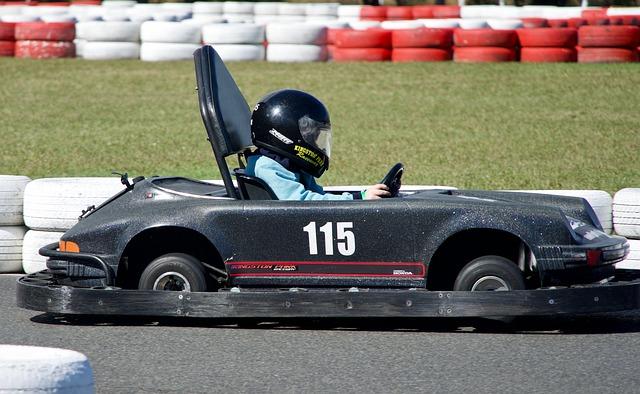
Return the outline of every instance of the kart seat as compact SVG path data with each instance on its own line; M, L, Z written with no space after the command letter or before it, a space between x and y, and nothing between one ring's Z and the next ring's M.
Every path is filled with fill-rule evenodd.
M226 161L227 157L235 154L242 155L252 147L250 122L251 114L249 107L233 78L217 53L211 46L206 45L194 51L195 70L200 111L207 134L228 196L237 199L241 198L233 183L230 171Z
M237 180L238 188L240 192L240 197L244 200L279 200L269 185L260 178L247 175L244 169L238 169L233 170Z

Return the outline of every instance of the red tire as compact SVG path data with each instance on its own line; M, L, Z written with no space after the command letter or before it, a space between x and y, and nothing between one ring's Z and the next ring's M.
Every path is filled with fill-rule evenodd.
M363 6L360 11L360 19L365 20L371 20L382 21L386 20L386 6Z
M468 63L485 62L507 62L516 60L516 51L510 48L496 47L454 47L453 60L456 62Z
M452 30L423 28L416 29L396 30L392 32L392 47L397 48L451 48L453 40L453 34Z
M480 29L471 29L467 30L461 29L456 29L454 32L454 45L458 47L493 47L514 48L517 42L517 35L515 30L502 30Z
M568 27L568 19L550 19L546 21L548 22L549 27L554 28L561 28Z
M433 18L460 18L460 7L458 6L436 5L438 6L433 6Z
M428 5L417 5L412 7L412 15L413 19L429 19L434 17L433 14L433 10L434 6Z
M568 27L578 28L581 26L587 25L587 21L585 19L581 18L571 18L569 19L568 20Z
M522 18L523 27L526 28L538 28L549 27L547 19L543 18L535 18L531 17L533 18Z
M392 32L389 30L376 29L358 30L349 30L345 29L337 32L335 36L335 40L334 44L339 48L390 48L391 44L391 36Z
M518 39L522 47L548 47L571 48L575 47L577 43L577 30L573 28L536 28L534 29L519 29L517 32Z
M591 9L583 10L581 13L581 17L586 19L589 18L606 17L607 14L606 9L602 8L598 9Z
M15 52L15 57L20 58L31 58L35 59L54 58L62 58L75 57L75 46L73 42L39 41L16 41Z
M636 48L640 43L640 27L636 26L582 26L578 32L578 42L581 47L594 47L625 48Z
M336 62L347 62L364 61L368 62L375 61L389 61L391 58L391 52L389 49L381 48L338 48L336 47L333 52L333 60Z
M15 53L15 41L0 41L0 57L13 57Z
M71 22L55 23L31 22L29 23L20 23L16 24L15 33L16 40L57 41L73 41L75 37L75 23Z
M535 63L558 62L577 62L577 54L574 48L531 47L532 48L522 47L520 54L520 61L524 63Z
M12 23L0 22L0 40L5 41L15 41L15 23Z
M612 25L627 25L636 26L640 25L639 16L633 15L616 15L618 16L613 16L609 17L609 24Z
M605 17L598 17L594 18L585 18L586 24L586 25L595 26L600 26L609 25L610 23L609 18Z
M387 20L408 20L413 19L412 7L408 6L388 6L386 12L386 16Z
M424 62L447 61L452 60L452 52L451 50L435 48L398 48L392 50L391 60L394 62Z
M347 28L340 28L338 29L328 29L327 34L327 44L331 45L335 44L336 40L337 34L340 31L346 30L350 31L353 29Z
M634 62L638 61L638 54L636 49L614 48L584 48L578 47L578 52L577 57L579 63L619 63Z

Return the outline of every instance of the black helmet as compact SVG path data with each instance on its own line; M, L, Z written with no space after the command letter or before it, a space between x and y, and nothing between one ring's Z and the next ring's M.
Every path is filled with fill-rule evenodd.
M320 177L329 166L331 139L331 128L328 110L321 101L309 94L298 90L285 89L273 92L262 98L256 105L252 114L251 121L252 138L255 145L272 151L286 158L303 171L315 177Z

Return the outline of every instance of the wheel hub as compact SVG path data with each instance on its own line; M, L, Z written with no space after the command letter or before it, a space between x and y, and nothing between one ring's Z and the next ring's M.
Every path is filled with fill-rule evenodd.
M181 291L190 292L191 288L190 284L186 277L179 273L175 272L168 272L159 276L155 281L153 286L153 290L174 291Z
M511 289L504 279L496 276L485 276L478 279L473 285L470 291L507 291Z

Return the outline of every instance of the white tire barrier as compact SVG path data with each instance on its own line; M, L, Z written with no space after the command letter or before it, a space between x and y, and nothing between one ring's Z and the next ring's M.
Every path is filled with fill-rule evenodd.
M94 382L92 369L86 356L81 353L66 349L12 345L0 345L0 392L5 393L26 393L30 394L41 393L87 394L94 392Z
M102 6L104 7L111 8L127 8L132 7L136 5L136 1L132 0L106 0L102 2Z
M459 19L419 19L420 23L421 21L425 27L432 28L455 28L459 27Z
M13 225L23 225L23 206L24 190L26 186L30 181L30 178L24 176L0 175L0 226Z
M555 195L562 196L578 197L587 200L593 209L605 232L611 233L613 229L612 220L612 206L613 200L610 194L604 191L598 190L518 190L520 192Z
M619 191L614 195L613 202L613 224L616 233L623 236L633 238L640 238L640 188L626 188Z
M252 14L223 14L223 16L228 23L253 23L254 21L254 15Z
M223 61L227 62L231 61L260 61L265 60L265 47L261 44L214 44L213 46Z
M84 47L87 42L86 40L82 39L77 39L77 38L73 40L76 50L76 57L81 58L83 57L84 51Z
M393 20L389 21L384 21L379 24L382 29L388 30L411 29L416 29L421 28L424 26L421 22L413 20L412 21L398 20Z
M81 22L76 24L76 35L78 39L82 39L87 41L110 42L135 42L139 41L140 35L140 24L136 22L106 22L97 21L93 22Z
M621 269L629 269L640 270L640 240L636 240L630 239L632 240L628 240L630 246L630 250L629 254L626 259L621 262L616 264L616 268Z
M278 15L279 3L277 2L259 2L254 4L254 15Z
M142 23L140 30L140 38L145 43L185 43L199 44L201 41L201 31L199 27L187 24L184 24L176 22L165 22L150 21Z
M523 27L522 21L518 19L491 19L486 22L492 29L497 30L513 30L518 29Z
M204 2L200 1L200 2L197 1L193 3L193 11L194 15L199 14L223 14L223 2Z
M301 3L278 3L278 14L281 15L302 15L302 16L306 15L306 5Z
M267 25L266 30L266 38L269 44L291 44L314 45L322 45L326 44L327 36L327 28L321 25L298 23L291 24L276 23Z
M39 249L44 246L59 241L64 232L49 232L33 230L28 230L24 236L22 244L22 268L25 273L28 274L47 269L46 264L47 257L39 255Z
M67 13L67 7L39 5L34 7L24 7L22 13L26 15L32 15L40 17L44 15L48 15L65 14ZM45 4L47 3L42 3Z
M224 1L222 8L224 14L248 14L253 15L254 7L254 3L250 2Z
M459 24L460 28L465 29L477 29L488 28L489 26L486 20L482 19L460 19Z
M83 46L82 52L82 57L89 60L129 59L138 59L140 56L140 44L133 42L86 42Z
M4 15L0 17L0 21L10 23L35 22L36 22L40 20L41 19L37 16L29 15L23 15L19 14L21 15Z
M265 39L265 27L261 25L251 24L210 24L212 25L207 25L202 28L203 42L207 44L262 44Z
M23 239L26 231L26 227L16 226L9 226L5 227L0 227L0 273L17 273L22 271L22 249Z
M274 62L305 62L326 61L328 56L328 51L326 45L308 45L286 44L270 44L267 48L267 53L266 55L267 61Z
M208 24L226 23L226 19L222 15L214 14L194 14L192 18L183 20L182 23L188 23L199 24L201 27Z
M366 30L370 28L375 28L380 27L381 23L377 21L372 21L365 20L361 21L353 21L349 22L349 27L355 30Z
M166 2L164 3L160 3L160 7L162 10L169 11L173 12L177 14L188 14L193 13L193 4L188 2L181 3L173 2Z
M26 186L24 194L24 214L25 224L32 229L48 231L62 231L67 230L76 224L83 210L92 205L97 206L123 189L123 187L118 178L113 177L107 178L92 178L47 178L34 180Z
M50 23L74 22L76 22L76 18L75 17L71 15L66 14L64 15L44 15L40 18L43 22Z
M163 61L186 60L193 60L193 52L201 46L199 44L181 43L163 43L147 42L141 44L140 51L140 59L144 61Z
M305 9L305 14L308 16L333 16L337 17L338 13L339 3L309 3L311 4L306 4Z

